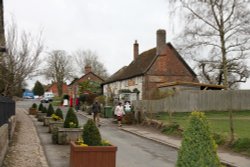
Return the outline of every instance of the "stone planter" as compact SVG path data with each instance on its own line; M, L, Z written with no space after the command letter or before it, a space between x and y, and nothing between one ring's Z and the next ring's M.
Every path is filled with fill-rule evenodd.
M44 126L49 126L49 121L54 119L52 117L48 117L46 116L45 115L44 119L43 123L44 121Z
M75 141L82 136L82 133L83 129L81 128L58 128L58 144L69 144L71 140L72 141Z
M36 115L37 113L37 109L35 108L30 108L29 110L29 114L32 115Z
M38 115L43 112L41 111L37 111L37 113L35 117L38 118Z
M39 113L38 112L37 117L39 122L44 122L44 117L46 117L47 113L41 113L43 112Z
M102 166L109 167L115 167L116 165L116 155L117 147L115 146L85 146L87 147L76 145L73 141L71 142L70 143L71 147L70 154L70 167L98 167Z
M59 120L57 121L53 120L49 120L49 128L48 132L51 133L52 131L52 129L56 128L60 128L58 127L63 128L64 122L63 120Z

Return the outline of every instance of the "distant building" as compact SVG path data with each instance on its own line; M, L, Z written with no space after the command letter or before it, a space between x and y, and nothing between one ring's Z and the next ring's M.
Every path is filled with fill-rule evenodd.
M57 84L58 83L54 82L51 84L46 86L45 91L50 92L51 92L55 95L53 96L58 96L58 93ZM68 94L68 87L66 83L63 83L63 87L62 92L63 90L63 95L66 94Z
M139 44L135 40L133 51L134 49L134 60L127 66L123 67L106 80L103 84L103 89L104 95L109 96L112 94L119 98L120 95L125 93L127 97L131 91L132 99L136 98L140 100L143 99L151 99L153 93L158 89L158 85L162 83L175 82L177 81L199 83L196 75L193 71L176 50L171 43L166 43L166 34L165 30L158 30L157 32L156 47L143 52L139 55ZM125 98L130 99L129 97Z
M82 77L78 78L80 79L76 78L68 85L68 90L70 97L76 98L76 97L79 93L81 94L86 92L79 92L79 83L86 81L88 81L99 84L103 83L104 81L101 77L97 75L93 72L92 73L92 69L91 66L85 66L85 73Z

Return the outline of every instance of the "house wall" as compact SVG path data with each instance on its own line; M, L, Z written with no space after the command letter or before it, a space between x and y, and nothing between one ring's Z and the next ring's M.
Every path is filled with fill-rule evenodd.
M143 99L150 99L150 98L157 87L157 84L168 82L180 81L193 82L198 82L197 78L193 75L183 63L183 62L178 59L174 53L173 55L172 50L170 50L167 46L166 51L166 55L163 55L159 56L146 74L144 91L143 95Z
M58 91L57 86L55 83L51 86L50 87L48 90L50 92L54 92L52 93L56 96L58 96ZM68 94L68 88L66 84L63 84L63 94Z
M128 89L132 92L135 88L139 90L140 91L139 96L139 100L143 99L142 98L142 97L144 78L143 76L140 76L129 79L120 81L117 81L112 83L106 84L103 87L103 94L106 96L110 96L110 92L115 93L113 94L117 95L119 94L119 90L124 89Z
M85 75L78 80L74 83L72 85L68 86L69 95L74 98L77 94L78 96L78 84L85 81L92 81L96 82L101 83L104 81L102 80L91 72L89 72L89 73Z

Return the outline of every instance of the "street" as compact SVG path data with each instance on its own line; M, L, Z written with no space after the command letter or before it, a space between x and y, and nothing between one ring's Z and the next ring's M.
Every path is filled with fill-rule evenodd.
M118 167L163 167L165 166L170 167L174 166L177 158L177 151L174 149L165 145L160 144L150 140L143 138L137 136L123 131L118 128L116 124L112 124L104 123L99 129L101 133L103 139L107 140L118 147L116 163ZM56 145L52 144L51 138L51 134L47 132L48 129L34 119L34 123L36 127L47 158L51 167L67 167L69 163L69 145ZM31 106L33 102L40 103L37 101L33 100L26 100L17 102L17 108L22 108L27 109ZM87 118L79 113L77 114L80 126L82 126L86 122ZM68 109L64 108L64 112Z

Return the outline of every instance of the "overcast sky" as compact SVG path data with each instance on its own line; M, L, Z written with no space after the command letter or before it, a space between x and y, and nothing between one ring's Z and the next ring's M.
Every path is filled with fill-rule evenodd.
M133 44L136 39L139 44L139 53L155 47L156 43L156 33L157 29L165 29L167 32L167 42L173 42L172 40L178 32L176 28L181 28L181 23L178 27L178 19L175 18L169 19L167 0L80 0L4 0L5 21L7 25L12 16L17 23L18 28L38 34L42 29L46 47L49 50L57 49L64 50L70 53L79 49L90 50L96 52L101 62L103 62L110 74L112 74L122 67L129 64L133 58ZM244 84L241 88L250 88L250 84ZM172 25L175 21L175 29Z

